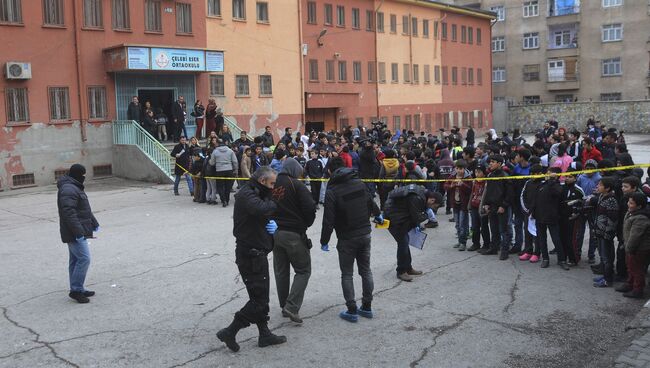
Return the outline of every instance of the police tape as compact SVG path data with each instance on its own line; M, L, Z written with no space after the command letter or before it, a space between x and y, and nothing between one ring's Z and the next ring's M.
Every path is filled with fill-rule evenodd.
M547 173L545 174L508 176L500 177L465 178L459 179L455 178L439 179L359 179L363 182L368 183L436 183L454 181L487 181L510 180L523 180L541 178L547 178L553 176L559 177L574 176L584 174L612 171L625 171L637 168L649 168L650 164L636 164L638 165L619 166L608 168L584 170L554 174ZM202 178L208 180L230 180L245 181L251 179L243 177L221 177L211 176L203 177L192 174L182 166L176 163L176 166L180 168L184 173L194 178ZM328 182L329 178L300 178L297 180L307 181L324 182Z

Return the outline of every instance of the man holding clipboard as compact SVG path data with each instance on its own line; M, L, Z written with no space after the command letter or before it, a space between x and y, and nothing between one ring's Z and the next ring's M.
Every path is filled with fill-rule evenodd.
M427 234L420 232L420 224L430 218L434 210L438 208L443 202L441 193L426 190L422 185L410 184L390 191L386 204L385 217L390 220L389 231L397 243L397 276L400 280L409 282L413 280L413 276L422 275L421 271L413 270L409 245L422 249Z

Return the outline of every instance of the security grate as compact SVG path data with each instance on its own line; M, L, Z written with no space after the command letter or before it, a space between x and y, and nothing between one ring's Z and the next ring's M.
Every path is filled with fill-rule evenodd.
M55 182L56 180L57 182L59 178L67 174L68 173L68 169L58 169L54 171Z
M19 187L33 185L35 184L35 178L33 173L28 173L30 174L23 174L13 175L12 178L12 186L15 187Z
M112 166L113 165L110 164L106 165L101 165L93 166L93 177L97 178L98 177L103 177L112 176Z

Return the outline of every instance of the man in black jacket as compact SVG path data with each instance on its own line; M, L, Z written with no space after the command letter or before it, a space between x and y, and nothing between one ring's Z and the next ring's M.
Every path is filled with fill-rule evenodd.
M379 174L380 165L376 157L377 157L373 144L369 139L359 143L362 143L363 147L359 155L359 174L361 179L377 179ZM373 199L376 191L376 183L368 182L365 184Z
M570 270L565 260L565 254L561 240L559 227L560 215L560 204L562 199L563 189L559 181L557 176L562 170L558 167L553 167L549 169L550 177L546 180L538 187L532 212L532 216L535 220L537 239L542 255L542 262L541 267L545 268L549 267L549 257L547 241L547 231L549 232L557 253L558 263L564 270ZM569 218L563 218L562 221L569 221Z
M421 271L413 269L411 255L409 247L409 239L408 232L417 227L423 222L429 219L431 213L439 207L443 202L442 195L436 191L428 191L422 186L414 184L396 188L388 194L388 198L385 205L385 212L386 218L390 220L390 224L389 231L397 243L397 266L396 270L397 276L400 280L409 282L413 280L413 276L422 275Z
M190 168L191 151L185 137L181 135L180 141L173 149L170 155L176 159L176 163L174 169L175 176L174 189L174 194L178 196L179 194L178 190L180 182L182 176L185 176L189 191L191 196L194 194L192 179L188 172Z
M293 140L292 133L292 129L288 127L286 128L285 129L285 134L280 140L280 142L285 144L285 146L288 146Z
M84 284L90 262L90 255L87 238L93 238L93 232L99 231L99 224L92 212L87 196L84 191L85 167L79 164L73 164L70 169L68 174L60 177L57 183L58 190L57 203L60 221L60 233L62 242L68 244L69 254L69 270L70 290L69 297L80 303L89 303L89 298L96 293L85 289Z
M272 192L276 179L276 172L268 167L262 167L256 171L248 182L239 191L235 196L235 202L233 214L233 234L236 240L236 263L250 299L243 308L236 313L232 323L217 333L218 339L226 344L228 348L236 353L240 348L236 341L236 335L239 330L253 324L257 325L259 332L258 346L263 347L280 344L286 342L286 337L272 334L268 327L269 299L269 268L267 256L273 249L273 235L277 229L277 225L271 218L277 209L277 205L272 199Z
M271 131L271 127L270 126L266 126L265 128L265 132L259 137L262 138L262 139L264 147L270 147L274 145L274 139L273 135Z
M314 222L316 209L310 193L305 184L299 180L303 175L303 169L295 159L289 157L284 163L273 190L273 198L278 207L273 219L277 222L278 230L274 235L273 261L275 277L279 301L284 316L290 318L293 322L302 323L299 313L311 272L311 260L310 253L311 243L307 237L306 231ZM290 281L291 267L293 267L295 274L292 285Z
M138 96L133 96L131 101L128 106L127 113L127 119L135 121L142 125L142 115L141 108L139 104L139 101Z
M182 132L183 136L187 137L187 133L185 125L186 115L186 104L183 96L179 96L177 101L172 104L172 120L173 126L172 133L174 136L174 142L178 142Z
M509 180L496 180L488 180L485 189L481 205L485 213L488 213L489 218L490 230L492 237L490 247L487 251L482 252L483 255L489 255L500 254L499 260L508 260L512 234L508 229L508 220L511 215L511 204L513 200L513 192ZM502 156L495 154L489 157L489 178L504 178L508 176L504 171L502 167L504 160Z
M346 302L347 309L338 315L345 320L352 322L358 322L358 315L371 319L373 315L371 305L374 286L370 265L371 227L369 219L372 214L377 222L383 222L379 209L364 184L358 177L355 171L346 167L343 161L339 156L329 160L328 169L331 176L326 191L321 237L320 241L322 250L329 251L328 244L334 229L338 239L337 249L339 256L339 263L342 275L341 280L344 298ZM354 264L355 260L362 279L362 306L358 310L356 304L353 279Z

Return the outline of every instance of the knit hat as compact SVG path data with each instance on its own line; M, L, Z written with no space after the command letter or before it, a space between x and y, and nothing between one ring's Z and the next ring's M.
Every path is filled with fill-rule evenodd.
M590 168L590 169L594 169L598 167L598 165L597 161L593 159L590 159L586 161L585 166L584 164L585 169Z
M84 166L80 164L74 164L70 167L69 172L69 176L71 177L80 183L83 183L85 179L86 170Z
M436 202L436 203L441 204L443 203L443 198L441 194L439 192L435 191L427 190L425 194L427 199L434 198Z

